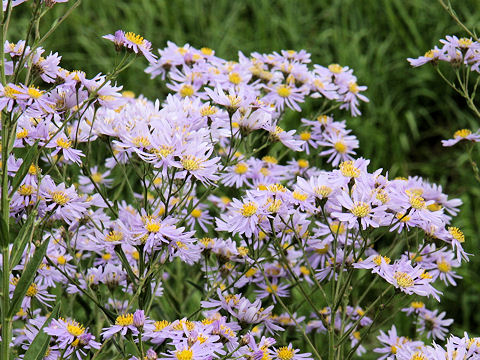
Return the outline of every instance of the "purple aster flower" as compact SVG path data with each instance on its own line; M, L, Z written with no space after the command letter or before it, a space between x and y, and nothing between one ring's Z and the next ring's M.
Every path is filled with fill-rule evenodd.
M474 133L472 133L472 131L468 129L463 129L456 131L453 136L453 139L446 140L442 140L442 145L445 147L449 147L454 145L461 141L469 141L474 143L479 142L480 142L480 131L478 131Z
M109 327L103 329L102 335L104 339L108 339L117 333L119 333L124 336L130 331L135 337L139 333L138 329L134 324L134 314L127 313L117 317L114 324Z
M156 56L152 54L151 49L151 43L147 40L140 36L132 32L125 32L121 30L117 30L114 35L109 34L102 37L113 42L119 51L123 46L129 49L138 54L139 52L150 62L155 62Z
M435 289L431 284L433 281L432 276L418 265L414 267L411 264L410 260L403 259L391 265L387 265L383 272L377 273L396 288L403 292L410 295L415 294L422 296L428 296L432 295L437 301L440 301L439 295L442 293Z

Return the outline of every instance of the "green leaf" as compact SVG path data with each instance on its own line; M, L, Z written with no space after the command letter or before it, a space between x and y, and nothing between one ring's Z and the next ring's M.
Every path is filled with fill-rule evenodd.
M23 161L15 175L12 181L12 188L10 193L10 197L14 192L15 193L28 172L31 164L32 164L35 158L38 153L38 141L33 144L33 145L27 152L25 156L23 157Z
M120 245L116 245L114 249L121 262L123 266L127 272L128 277L130 278L131 282L135 284L136 282L137 277L134 273L127 259L125 254L122 249Z
M50 340L50 335L46 334L43 330L46 325L49 324L52 318L58 318L60 306L60 302L58 302L53 309L50 315L45 322L30 345L28 349L24 355L24 360L42 360L48 348Z
M10 317L17 313L21 306L22 301L27 293L29 287L32 283L36 275L38 269L46 253L50 237L38 247L36 249L33 256L27 264L15 288L8 315Z
M10 271L20 262L25 248L29 241L31 240L34 228L34 222L37 215L37 211L33 210L29 215L26 221L23 225L14 241L11 252L10 265Z
M3 218L0 218L0 242L1 246L5 248L8 247L9 243L9 231L8 227Z

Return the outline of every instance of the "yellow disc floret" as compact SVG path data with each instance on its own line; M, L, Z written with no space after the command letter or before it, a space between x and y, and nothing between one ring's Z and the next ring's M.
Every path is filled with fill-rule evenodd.
M125 314L124 314L117 317L115 321L115 325L124 326L128 326L133 324L133 314L129 313Z
M257 213L258 207L258 205L252 201L251 201L244 204L243 205L241 211L242 216L246 217L250 217Z

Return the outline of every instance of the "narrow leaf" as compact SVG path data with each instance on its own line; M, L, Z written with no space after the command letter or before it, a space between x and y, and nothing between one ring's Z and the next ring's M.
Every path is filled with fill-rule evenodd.
M0 218L0 245L4 248L8 247L9 241L9 231L8 227L3 218Z
M50 335L46 334L43 330L46 325L49 324L51 319L58 318L60 306L60 302L58 302L53 309L51 313L43 325L30 345L28 349L24 355L24 360L42 360L48 348L50 340Z
M26 221L23 225L13 243L11 252L10 265L10 271L19 263L21 259L26 246L29 242L31 240L34 228L34 221L37 215L37 211L33 210L29 215Z
M131 282L135 284L137 278L130 266L130 265L122 248L118 244L114 249L121 262L123 266L127 272L128 277L130 278Z
M49 238L38 247L36 249L33 256L27 264L15 288L8 315L10 317L17 313L21 306L22 301L26 294L36 275L38 269L46 253L49 241Z

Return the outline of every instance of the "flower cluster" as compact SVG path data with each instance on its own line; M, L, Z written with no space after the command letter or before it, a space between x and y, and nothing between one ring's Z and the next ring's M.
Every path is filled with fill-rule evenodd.
M394 312L415 301L403 311L415 315L418 334L444 340L450 320L445 320L446 313L424 308L430 297L440 302L441 289L456 285L458 267L470 257L464 250L465 235L454 223L462 201L446 196L441 187L419 177L391 178L381 169L368 170L369 160L356 156L359 143L345 122L333 119L347 109L353 117L360 115L360 101L368 102L351 69L335 64L310 66L310 55L305 51L239 54L238 61L226 61L207 48L179 47L171 42L155 56L150 42L138 35L120 30L108 36L123 57L115 71L89 79L84 72L62 69L58 53L43 56L45 49L30 46L24 41L4 44L7 83L0 85L0 108L7 117L2 116L2 201L6 195L7 234L16 234L18 240L9 242L2 253L2 265L12 271L4 281L10 285L6 300L14 316L13 332L4 327L3 336L10 337L20 356L43 340L44 360L104 358L202 360L234 358L288 360L320 358L325 349L314 345L316 338L331 342L329 350L361 355L367 351L365 339L385 308ZM150 62L146 72L167 81L171 93L164 99L153 101L118 87L113 76L126 67L139 53ZM403 359L415 352L440 353L444 349L397 336L395 328L377 338L384 346L373 351ZM320 114L303 114L301 129L283 130L284 116L289 111L302 112L302 102L320 103ZM472 355L476 348L466 340L451 337L446 348ZM17 75L30 65L31 77L22 82Z

